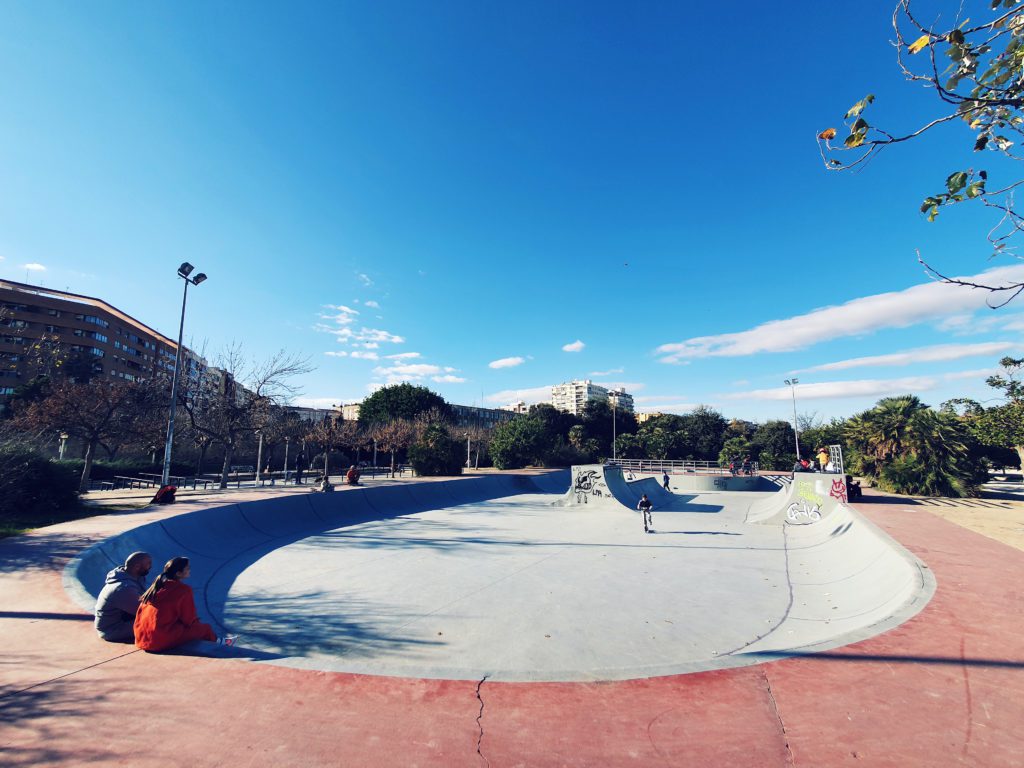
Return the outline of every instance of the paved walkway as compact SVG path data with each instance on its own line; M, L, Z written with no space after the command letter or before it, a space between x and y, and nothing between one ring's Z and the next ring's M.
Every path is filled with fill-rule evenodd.
M830 652L749 667L630 681L593 683L510 683L392 678L280 668L236 660L146 654L96 640L90 619L62 592L61 569L66 560L91 542L170 512L150 509L87 518L0 542L0 765L266 766L577 766L600 765L756 766L1024 766L1024 553L931 513L931 506L870 494L859 509L930 566L939 584L933 599L919 615L883 635ZM1024 505L1006 500L997 511L1024 523ZM987 508L968 505L976 520Z

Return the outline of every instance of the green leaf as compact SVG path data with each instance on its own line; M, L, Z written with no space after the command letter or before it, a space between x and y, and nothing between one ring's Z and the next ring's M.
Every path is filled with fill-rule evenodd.
M977 140L974 147L974 151L979 151L984 150L990 138L986 135L981 135Z
M869 126L867 122L861 117L858 118L851 127L851 132L866 132Z
M848 119L854 116L859 116L861 112L865 109L867 105L873 102L875 98L873 94L868 94L865 98L857 102L849 109L843 119Z
M980 181L973 183L967 187L966 194L967 198L973 199L982 195L985 193L984 185L984 181Z
M962 45L965 41L965 37L962 31L958 29L951 31L949 37L949 41L958 45Z
M946 180L946 185L950 194L954 194L963 189L966 185L968 177L967 173L962 171L951 174Z
M938 216L939 210L938 206L933 206L930 212L927 217L928 222L934 222L935 218Z
M862 145L865 137L863 133L853 133L845 139L844 143L847 148L855 148Z

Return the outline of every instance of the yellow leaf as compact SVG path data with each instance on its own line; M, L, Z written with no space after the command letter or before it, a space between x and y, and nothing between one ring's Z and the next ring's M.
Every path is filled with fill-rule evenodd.
M836 137L836 130L833 128L829 128L818 134L818 139L828 141Z
M927 46L930 44L930 36L926 34L922 36L909 46L909 54L917 54Z

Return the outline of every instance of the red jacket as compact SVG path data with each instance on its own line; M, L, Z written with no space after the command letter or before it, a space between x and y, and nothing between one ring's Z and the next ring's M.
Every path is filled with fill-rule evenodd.
M211 627L199 621L196 612L192 588L182 582L172 580L166 582L152 598L150 602L141 604L135 618L134 629L136 646L142 650L153 651L167 650L195 639L217 640Z

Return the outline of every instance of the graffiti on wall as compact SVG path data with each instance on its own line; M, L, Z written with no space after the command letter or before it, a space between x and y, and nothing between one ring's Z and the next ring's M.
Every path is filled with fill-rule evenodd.
M829 495L842 503L847 503L847 491L845 481L844 479L837 479L832 481L832 485Z
M611 496L601 476L601 471L583 468L578 469L574 468L573 485L573 490L578 504L587 504L590 497L599 497Z
M821 508L825 499L817 493L813 483L800 479L796 483L796 492L797 500L788 507L786 515L787 522L794 524L809 524L821 520Z

